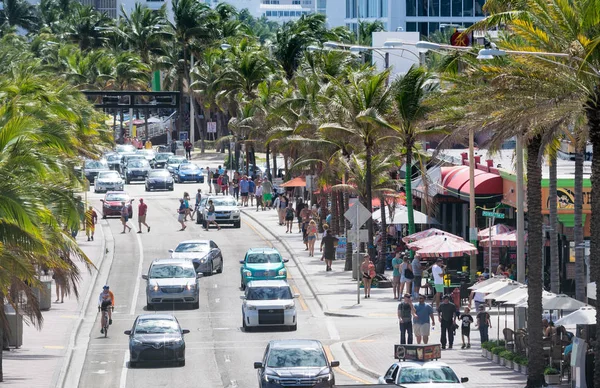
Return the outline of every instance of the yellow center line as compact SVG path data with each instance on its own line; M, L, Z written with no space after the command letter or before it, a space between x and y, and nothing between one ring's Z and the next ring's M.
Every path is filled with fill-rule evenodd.
M336 367L336 372L340 373L354 380L364 384L370 385L373 383L359 377L353 375L345 371L339 367ZM333 356L329 346L325 345L324 344L324 349L326 353L329 360L333 360Z
M253 230L268 246L273 248L273 244L253 226L244 220L242 220L242 222Z
M298 289L295 285L292 285L291 287L294 293L300 295L298 299L299 302L303 311L307 311L308 309L307 305L303 298Z

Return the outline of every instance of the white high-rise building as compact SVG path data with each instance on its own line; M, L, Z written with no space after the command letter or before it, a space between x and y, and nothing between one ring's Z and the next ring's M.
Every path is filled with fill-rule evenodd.
M282 23L288 21L298 19L300 16L317 12L317 2L323 4L326 0L206 0L212 7L216 7L220 3L229 3L239 10L248 9L254 17L259 18L264 16L269 20ZM325 7L321 6L321 11L325 14Z
M371 22L377 20L382 21L387 31L419 32L421 36L426 36L447 26L458 27L466 27L483 18L483 6L486 0L327 0L326 13L329 27L346 26L356 32L357 22L365 20Z
M121 17L121 5L128 12L132 10L138 2L151 9L157 10L161 7L166 4L167 12L171 20L172 10L171 0L80 0L81 3L85 5L91 5L100 12L104 12L109 16L113 18Z

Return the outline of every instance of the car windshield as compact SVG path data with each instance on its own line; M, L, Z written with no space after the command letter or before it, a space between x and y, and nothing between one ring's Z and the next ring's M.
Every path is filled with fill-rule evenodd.
M171 175L168 171L163 169L164 170L155 170L150 172L149 174L149 178L170 177Z
M153 156L155 155L155 151L154 150L146 149L136 150L136 154L144 155L148 155Z
M199 170L199 167L196 165L192 163L185 163L187 164L183 164L180 166L180 170Z
M313 367L325 367L327 364L326 359L321 349L315 348L275 348L270 351L267 366L273 368Z
M156 161L162 161L166 160L173 155L170 153L160 153L156 155L155 158Z
M196 276L193 266L186 266L167 264L158 264L151 267L149 277L154 279L177 278L195 278Z
M227 198L211 197L211 201L212 199L214 207L221 206L237 206L237 201L233 198Z
M247 300L285 300L292 299L293 297L289 287L253 287L249 289L247 296Z
M187 161L188 160L183 157L170 157L167 162L169 163L167 164L181 164L187 162Z
M275 263L279 263L283 261L278 253L252 253L247 256L246 262L250 264L258 264Z
M178 324L175 320L159 319L144 319L138 321L135 330L135 334L166 334L179 333L180 329Z
M117 154L111 154L106 156L107 161L111 162L120 161L121 157L121 155Z
M91 160L89 160L85 162L85 168L88 169L100 169L104 168L108 169L108 166L106 162L101 160L99 161Z
M433 383L459 383L458 378L450 367L440 367L418 368L405 367L401 368L398 383L403 384Z
M139 159L141 160L135 160L129 161L127 165L128 167L139 168L149 167L149 165L147 161L143 160Z
M129 144L125 145L117 145L116 148L116 152L120 153L131 152L135 152L136 150L136 148L132 145Z
M106 172L100 172L97 177L97 179L101 180L104 179L111 180L115 179L119 179L121 178L119 173L115 171L110 171Z
M181 243L176 247L175 252L206 252L210 250L210 245L206 242L199 243L193 242L195 243Z
M112 201L127 202L129 201L129 197L125 194L124 194L110 193L112 194L107 194L105 198L106 201Z

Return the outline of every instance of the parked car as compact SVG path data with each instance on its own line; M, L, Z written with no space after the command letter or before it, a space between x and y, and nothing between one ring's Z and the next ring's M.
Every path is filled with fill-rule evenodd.
M122 172L122 157L120 154L116 153L105 154L105 159L107 162L109 169L112 170L119 172L119 173Z
M95 179L99 172L104 171L109 171L109 167L106 161L102 159L100 160L94 160L88 159L84 161L83 171L84 169L84 174L86 178L90 183L94 183Z
M149 164L145 159L137 160L130 160L125 164L124 168L124 172L126 183L129 184L133 180L145 180L149 173L152 169Z
M329 361L321 342L317 340L301 340L292 339L288 340L273 340L268 343L262 361L254 363L254 368L257 369L258 387L263 388L283 387L290 386L322 388L331 388L335 386L335 377L333 368L340 366L338 361Z
M156 152L152 149L138 149L136 152L137 155L142 155L149 163L155 158L156 154Z
M142 155L135 153L127 153L122 155L122 161L121 163L123 167L124 166L130 161L135 160L145 160L145 159L144 155Z
M103 204L102 213L102 218L106 218L109 216L116 216L120 217L121 215L122 204L123 202L127 205L130 217L132 214L132 206L131 204L133 201L126 192L122 191L108 191L105 195L104 199L100 199Z
M395 363L389 367L385 375L380 377L378 381L381 384L405 385L417 388L435 387L444 388L464 388L463 382L468 382L468 378L464 377L459 380L455 373L449 365L440 361L403 361Z
M157 153L152 161L150 161L150 165L154 168L156 169L160 169L165 168L166 163L169 157L173 156L174 154L170 152L159 152L161 153Z
M150 170L146 178L145 185L145 191L160 190L165 190L174 191L174 180L167 170L161 169Z
M250 332L253 327L262 326L283 326L288 328L294 332L297 328L297 319L296 308L294 299L300 295L294 295L287 281L281 280L268 280L264 281L252 281L248 283L244 295L240 297L244 300L242 307L243 329Z
M283 259L279 252L274 248L250 248L247 252L244 259L240 261L241 287L244 291L248 283L254 280L284 280L288 277L285 265L289 260Z
M155 259L151 264L147 275L142 275L142 278L146 280L147 309L150 310L157 304L166 303L184 303L191 304L194 309L199 308L199 279L203 274L197 274L192 261L185 259L172 259Z
M191 163L183 156L172 156L167 159L166 163L166 167L169 172L173 175L175 174L178 167L182 164Z
M241 227L240 211L237 205L237 200L231 196L210 196L205 200L212 200L215 210L215 221L219 224L233 224L236 229ZM203 224L206 229L207 226L207 221L208 205L205 205L202 211Z
M130 144L120 144L115 147L115 151L120 154L130 153L134 153L137 151L136 147Z
M175 171L174 177L177 183L191 182L195 182L204 183L204 171L200 167L193 163L185 163L179 165Z
M215 271L218 273L223 273L223 261L222 252L214 241L210 240L188 240L180 242L176 248L169 250L172 258L184 259L188 259L192 261L196 273L202 273L209 276Z
M163 362L168 361L176 362L181 366L185 366L185 344L184 335L191 331L183 328L182 330L175 316L168 314L144 314L138 316L135 321L131 330L127 330L123 333L129 336L129 346L130 358L129 365L132 369L142 362L147 361Z
M124 191L124 182L119 172L115 171L100 171L97 176L94 183L94 192L99 193L97 192L118 191Z

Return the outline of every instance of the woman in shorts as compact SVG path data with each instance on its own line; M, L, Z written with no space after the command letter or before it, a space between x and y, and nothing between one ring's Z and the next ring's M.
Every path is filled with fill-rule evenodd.
M211 224L214 224L217 228L219 230L221 229L217 222L216 221L216 217L214 205L212 200L209 200L208 203L207 215L207 219L206 223L205 230L208 231Z
M318 229L315 221L311 220L308 225L307 230L307 237L309 256L314 257L314 248L316 240L318 237Z
M370 298L370 293L372 281L376 274L375 271L375 267L368 254L366 254L360 268L362 274L362 278L364 287L365 298Z

